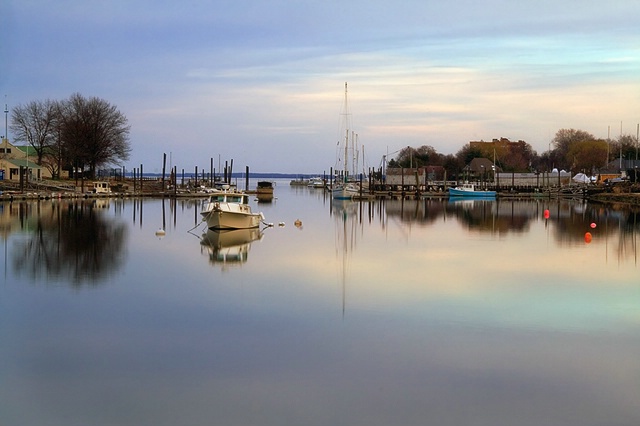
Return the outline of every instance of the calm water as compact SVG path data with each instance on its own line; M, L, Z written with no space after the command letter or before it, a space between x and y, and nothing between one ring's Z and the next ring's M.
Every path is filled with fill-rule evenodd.
M0 424L52 426L153 425L306 425L515 425L636 426L640 424L640 267L638 263L639 213L570 201L481 201L452 203L445 200L399 201L331 204L321 191L291 187L286 180L276 184L276 200L268 204L253 202L275 226L258 233L205 234L198 217L202 201L104 200L85 202L53 202L0 204L2 282L0 290Z

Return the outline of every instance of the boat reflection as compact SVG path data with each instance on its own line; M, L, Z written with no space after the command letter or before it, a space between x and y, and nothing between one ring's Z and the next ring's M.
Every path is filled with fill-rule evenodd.
M252 228L248 229L226 230L207 230L202 236L200 242L202 247L207 253L209 257L210 263L221 266L224 268L235 266L239 266L247 261L252 242L262 239L264 234L260 228Z

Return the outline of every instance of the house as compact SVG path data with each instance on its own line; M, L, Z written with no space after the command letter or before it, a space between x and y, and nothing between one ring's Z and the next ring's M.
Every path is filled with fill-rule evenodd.
M429 182L445 180L445 169L441 166L423 166L425 167L413 168L388 168L387 171L385 183L389 185L408 186L414 186L425 185Z
M28 147L19 147L11 144L7 138L3 138L0 147L0 180L7 180L17 182L21 180L20 172L22 169L23 177L29 181L36 180L40 180L45 177L43 173L47 170L34 162L35 157L30 157L30 152Z
M464 168L464 172L467 177L467 179L474 178L485 180L493 180L496 171L493 162L487 158L482 158L478 157L472 159L470 163ZM497 170L499 173L500 169Z

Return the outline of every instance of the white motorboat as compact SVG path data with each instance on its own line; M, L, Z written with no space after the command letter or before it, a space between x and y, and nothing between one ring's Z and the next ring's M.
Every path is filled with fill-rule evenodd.
M264 221L264 217L261 212L257 213L252 212L249 202L249 197L246 193L233 191L229 191L227 186L222 192L216 193L210 196L208 202L201 213L203 220L207 222L208 229L246 229L259 227L260 223Z
M324 188L325 185L324 180L322 177L313 177L309 179L309 182L307 186L313 188Z

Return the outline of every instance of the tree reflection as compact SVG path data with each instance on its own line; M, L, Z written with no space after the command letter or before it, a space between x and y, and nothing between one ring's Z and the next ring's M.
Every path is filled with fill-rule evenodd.
M446 198L427 198L418 200L412 199L387 199L359 202L356 211L360 217L367 213L369 223L379 221L384 228L391 220L408 228L415 226L420 228L434 226L440 221L448 221L453 219L474 233L490 234L499 237L509 234L522 234L530 232L534 224L544 221L544 226L559 245L572 246L585 243L585 232L591 232L594 242L605 243L614 250L619 259L632 257L637 263L638 251L637 242L640 231L640 208L635 206L593 203L582 199L566 198L499 199L495 200L477 199L464 199L452 201Z
M108 221L102 213L98 201L72 201L38 205L35 212L27 210L25 214L33 217L19 218L27 237L13 252L13 262L15 270L24 272L35 281L41 279L67 281L74 287L78 287L86 283L95 284L117 271L123 263L127 229L125 224Z

